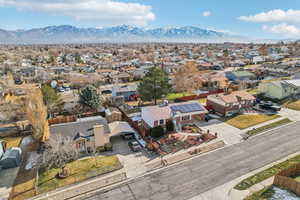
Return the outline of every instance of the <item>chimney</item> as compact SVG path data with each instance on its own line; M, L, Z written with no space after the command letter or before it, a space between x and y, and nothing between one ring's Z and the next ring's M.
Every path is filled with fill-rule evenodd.
M94 129L95 147L97 147L95 148L103 146L108 143L109 143L109 138L108 134L105 133L105 129L104 125L96 125L92 128Z

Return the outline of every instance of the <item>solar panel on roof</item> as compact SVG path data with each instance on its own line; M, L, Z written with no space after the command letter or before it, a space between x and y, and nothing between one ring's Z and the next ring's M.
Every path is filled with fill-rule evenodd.
M182 113L195 112L204 110L203 109L199 104L195 103L192 103L190 104L186 104L178 105L170 106L170 107L173 112L177 112L178 111Z

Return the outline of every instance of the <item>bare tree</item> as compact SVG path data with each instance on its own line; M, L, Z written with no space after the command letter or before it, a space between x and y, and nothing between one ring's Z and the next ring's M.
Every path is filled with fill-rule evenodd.
M32 126L33 133L33 137L38 141L45 142L49 137L49 129L47 117L47 108L44 103L43 101L43 97L40 89L34 89L30 91L29 90L27 101L25 105L26 116L27 118L30 122Z
M185 65L179 68L175 75L175 83L176 91L179 92L183 92L192 91L197 89L201 86L201 82L197 77L198 74L199 76L199 71L197 68L196 64L193 62L187 62Z
M78 159L79 155L79 151L76 147L76 143L72 138L68 137L64 137L60 134L59 134L52 136L46 143L46 147L41 156L39 160L38 166L42 168L43 169L58 168L62 169L62 173L66 176L68 175L67 171L66 164L75 160Z

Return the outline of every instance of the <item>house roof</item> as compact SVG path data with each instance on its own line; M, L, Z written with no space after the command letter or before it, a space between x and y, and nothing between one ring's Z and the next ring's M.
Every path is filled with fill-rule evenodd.
M294 80L284 80L283 82L287 83L295 87L300 87L300 79L296 79Z
M75 140L76 139L80 137L89 137L94 136L94 131L93 127L96 125L104 125L105 131L106 133L110 133L110 132L106 119L100 116L95 116L97 117L90 117L78 119L76 122L72 122L60 124L58 124L50 126L50 136L53 135L61 134L61 135L66 137L70 137Z
M172 112L178 112L184 114L188 113L203 112L207 112L207 111L199 102L193 101L191 101L189 102L175 103L167 105L168 106L160 106L160 105L144 107L142 109L142 117L145 112L152 114L151 115L152 119L157 120L166 119L170 119L172 116ZM186 112L179 107L185 107L183 106L191 108L197 106L198 109L189 109L188 112Z
M235 71L231 73L238 77L252 76L256 76L252 73L247 71Z
M124 92L137 91L138 86L136 85L138 84L130 84L126 85L115 85L113 88L114 91L117 92Z
M126 132L135 133L134 129L126 122L124 121L117 121L113 122L108 124L108 125L111 132L112 137L113 136L123 132Z
M247 92L245 91L235 91L229 94L224 93L222 94L210 95L213 96L221 100L226 103L232 103L239 102L239 100L255 100L255 97Z
M16 159L20 156L22 152L20 148L16 147L11 147L13 148L8 149L4 154L2 158L2 160L11 158L12 159Z

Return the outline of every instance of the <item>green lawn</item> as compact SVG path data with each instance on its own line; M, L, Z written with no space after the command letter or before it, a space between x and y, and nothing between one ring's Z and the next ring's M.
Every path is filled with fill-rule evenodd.
M205 98L201 98L203 99L199 99L198 102L202 104L206 104L207 99Z
M251 130L247 131L247 134L250 135L255 135L262 132L276 127L292 122L292 121L287 118L280 120L276 122L274 122L264 126Z
M99 156L75 161L67 164L67 166L70 170L70 176L64 179L57 179L56 176L60 169L53 168L45 172L40 174L38 181L38 193L42 193L50 191L55 189L61 187L82 181L87 179L93 177L110 172L123 168L117 156Z
M181 97L193 95L194 94L192 94L188 92L184 92L180 93L169 93L166 97L166 99L170 101L174 101L176 99Z
M300 163L300 155L299 155L280 163L273 166L254 175L243 180L233 188L240 190L245 190L256 184L261 182L273 176L278 173L284 169L286 169L293 165Z
M281 116L277 115L263 115L255 114L253 115L239 115L229 119L225 121L228 124L237 128L242 129L248 128L259 124L267 121L275 119Z
M295 110L300 111L300 100L296 101L288 103L285 105L287 108Z

